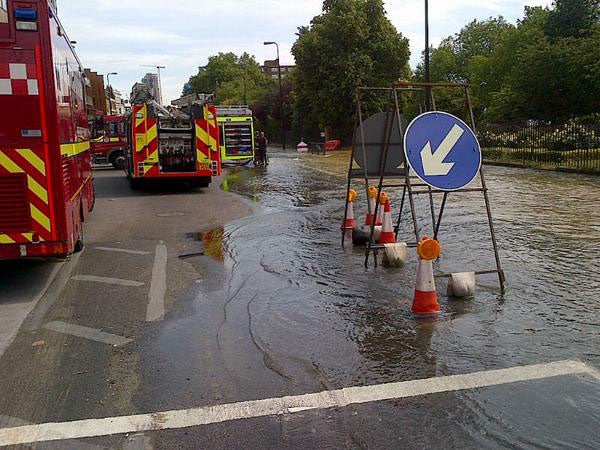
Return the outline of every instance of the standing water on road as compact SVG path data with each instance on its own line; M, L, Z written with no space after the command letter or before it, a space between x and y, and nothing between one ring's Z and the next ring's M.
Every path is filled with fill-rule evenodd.
M187 393L191 405L283 395L472 372L577 358L595 367L600 366L600 212L597 207L600 185L598 178L519 169L486 167L501 258L507 278L507 291L502 294L493 275L480 277L474 300L450 300L439 293L443 315L433 319L417 319L410 313L416 270L416 251L411 248L409 262L403 269L364 268L364 249L342 250L340 243L340 224L343 217L346 161L331 165L329 174L310 168L316 157L274 154L269 168L242 168L231 171L222 188L241 195L258 204L255 215L226 225L218 240L223 257L207 256L190 259L202 276L190 296L187 308L173 313L164 332L151 343L158 357L171 360L160 375L176 378L175 371L196 370L198 382L209 379L213 382ZM441 409L436 420L449 425L432 432L432 441L471 445L553 447L576 442L577 446L596 447L600 425L600 387L588 378L534 382L444 395L435 403L418 403L417 414L428 416L430 408ZM493 268L494 260L481 195L451 194L440 234L443 250L435 269L446 272ZM424 223L430 213L425 200L418 199L420 222ZM402 223L400 239L411 240L411 223ZM364 198L360 199L355 210L358 222L364 220ZM446 280L438 280L438 293L444 292ZM536 414L520 410L524 405L535 408ZM391 201L399 199L398 191L390 193ZM179 342L176 353L171 343ZM210 317L222 317L217 324ZM168 404L170 393L162 400Z

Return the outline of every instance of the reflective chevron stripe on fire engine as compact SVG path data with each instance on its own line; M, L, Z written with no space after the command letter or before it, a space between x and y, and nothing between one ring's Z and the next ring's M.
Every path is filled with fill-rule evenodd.
M64 144L60 144L61 155L68 158L76 156L82 153L90 150L90 144L89 140L84 142Z
M50 217L50 202L46 172L46 165L42 151L36 151L29 149L1 149L0 154L0 175L11 175L22 174L26 176L26 182L29 193L28 198L31 223L31 229L23 233L0 233L0 243L6 244L19 243L28 243L34 241L50 240L52 229Z

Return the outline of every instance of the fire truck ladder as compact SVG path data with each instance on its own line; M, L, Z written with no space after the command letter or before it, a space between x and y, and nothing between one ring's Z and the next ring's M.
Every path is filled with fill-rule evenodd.
M415 196L424 195L428 196L433 238L438 238L445 209L450 192L432 188L412 174L403 149L404 128L401 112L399 96L414 93L421 93L428 97L432 112L436 110L434 90L442 88L456 88L464 90L466 112L470 120L472 131L476 130L474 117L468 85L451 83L415 83L404 81L399 81L389 88L367 87L359 88L357 92L357 109L355 117L355 130L348 173L347 190L348 196L353 180L363 180L367 199L371 179L378 179L377 188L377 200L384 188L402 188L402 197L394 230L397 239L405 207L407 202L410 210L415 241L406 243L408 247L416 247L423 229L419 224L415 202ZM384 132L381 141L377 142L379 146L379 166L377 170L368 167L367 147L373 148L373 142L365 142L365 122L363 118L363 96L383 92L389 92L388 106L386 111ZM476 275L497 273L500 289L504 291L505 277L501 265L486 182L482 168L479 172L480 187L464 188L452 192L453 194L479 192L483 194L487 218L496 265L495 269L475 271ZM371 220L369 239L366 247L364 265L368 268L370 256L373 255L374 265L378 265L378 253L385 246L374 242L376 220ZM393 155L393 151L399 149L392 142L395 130L399 132L402 143L399 154ZM392 171L387 163L391 154L402 162ZM380 202L376 201L374 212L367 201L368 213L373 218L377 217ZM442 200L436 216L434 197L438 194L442 194ZM362 167L354 168L356 156L360 158ZM435 277L450 277L451 274L441 273ZM421 112L428 111L427 107L419 106ZM346 201L344 217L347 216L348 205ZM346 237L344 232L342 238L342 246Z

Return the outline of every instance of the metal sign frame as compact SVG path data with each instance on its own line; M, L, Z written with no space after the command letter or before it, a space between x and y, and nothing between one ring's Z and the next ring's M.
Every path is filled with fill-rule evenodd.
M462 89L464 93L466 112L471 122L470 129L476 136L476 128L468 84L448 83L421 83L405 81L397 81L389 88L373 87L362 87L357 90L356 97L357 108L355 118L355 131L352 144L352 152L349 164L346 199L354 180L363 180L366 198L368 199L368 190L373 173L367 166L367 157L365 147L362 95L369 92L383 91L389 93L386 123L378 173L378 198L384 188L403 188L403 193L395 229L397 239L407 196L411 215L415 241L406 243L410 247L415 247L420 238L420 228L415 206L415 196L428 194L434 240L438 238L444 213L450 194L456 195L477 192L482 193L486 209L486 213L496 265L495 269L474 271L476 275L497 274L500 287L504 292L505 277L500 260L487 187L483 167L478 170L481 187L467 187L450 191L433 188L410 173L410 168L403 148L402 154L401 173L386 173L385 169L389 151L391 134L394 126L398 126L403 140L405 130L402 125L399 95L415 92L424 92L428 97L426 104L431 105L431 111L436 111L434 90L441 88L451 88ZM375 220L372 220L369 241L365 250L365 267L367 267L371 253L376 267L378 263L378 252L385 247L374 242ZM357 144L362 152L363 168L354 168L354 160ZM367 200L368 215L376 216L378 212L379 202L375 202L375 210L371 211L370 205ZM437 214L434 199L436 194L442 194L442 198ZM450 277L451 274L441 273L436 277ZM348 207L346 201L344 216L347 217ZM342 246L347 236L342 232Z

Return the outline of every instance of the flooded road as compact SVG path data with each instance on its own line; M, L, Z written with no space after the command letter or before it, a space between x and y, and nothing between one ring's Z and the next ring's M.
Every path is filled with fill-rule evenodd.
M313 170L308 162L292 154L273 154L269 168L232 170L222 189L240 194L255 205L255 214L199 236L189 250L206 250L203 255L188 260L202 276L158 332L145 335L142 356L145 376L138 395L147 409L205 405L471 372L568 359L580 360L600 368L600 210L600 179L591 177L496 167L486 169L502 262L507 278L507 291L500 294L494 275L479 277L476 297L471 300L451 300L440 294L443 315L434 319L415 319L410 312L416 269L416 251L410 250L410 262L402 269L363 268L364 249L342 250L339 227L343 215L344 177ZM359 406L341 418L328 416L324 441L309 435L294 440L295 445L325 443L363 446L347 440L353 420L346 416L360 413L376 436L374 447L390 445L390 431L405 426L429 429L403 444L419 447L447 441L450 446L500 446L597 448L600 443L600 385L588 376L576 376L430 396L426 398ZM476 194L451 195L440 233L443 251L435 270L461 271L493 268L493 258L482 198ZM281 426L292 435L307 424L293 421ZM421 220L431 217L424 197L417 205ZM411 225L406 219L401 226L400 237L410 241ZM345 173L347 161L340 159L338 168L330 162L334 172ZM357 219L363 221L364 201L356 206ZM438 280L438 293L445 292L445 280ZM391 191L391 200L398 202L399 193ZM167 383L174 387L164 392L159 388Z

